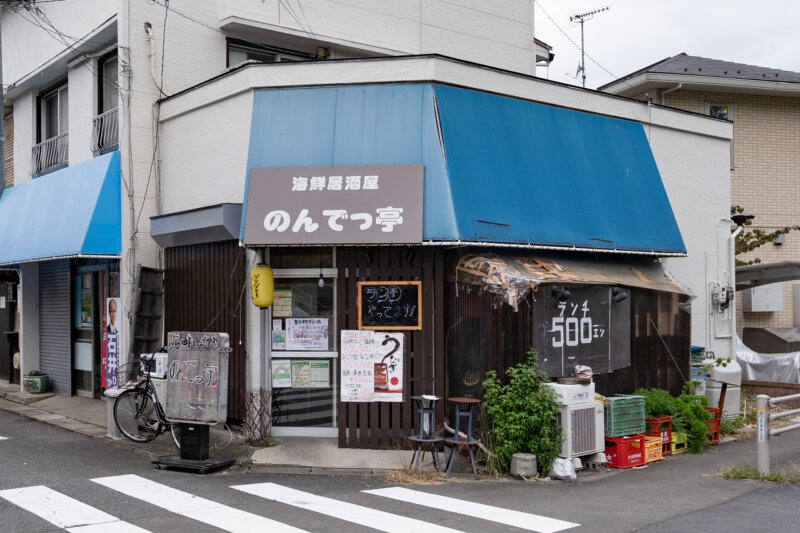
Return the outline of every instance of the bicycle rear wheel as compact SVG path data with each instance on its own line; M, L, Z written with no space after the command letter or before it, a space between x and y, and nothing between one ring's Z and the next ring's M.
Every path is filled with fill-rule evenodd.
M151 398L138 389L125 390L116 399L114 407L114 419L118 428L123 435L134 442L149 442L153 440L160 434L162 427L157 415L154 404Z

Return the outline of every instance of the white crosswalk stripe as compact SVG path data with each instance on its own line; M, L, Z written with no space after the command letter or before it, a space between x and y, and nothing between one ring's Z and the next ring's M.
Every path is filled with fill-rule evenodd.
M415 519L312 494L272 483L253 484L232 486L231 488L271 500L276 501L375 529L390 533L459 533L459 530L444 527Z
M398 487L385 488L361 491L367 494L375 495L473 517L513 526L519 528L544 533L552 533L579 526L578 524L528 513L501 508L484 504Z
M135 475L123 475L91 479L96 483L112 489L134 498L138 498L166 510L233 533L307 533L302 530L268 518L250 513L190 494Z
M7 437L0 436L0 440L7 440Z
M44 486L32 486L30 487L4 490L0 491L0 497L34 514L58 527L66 529L72 533L148 533L147 530L120 520L111 515Z

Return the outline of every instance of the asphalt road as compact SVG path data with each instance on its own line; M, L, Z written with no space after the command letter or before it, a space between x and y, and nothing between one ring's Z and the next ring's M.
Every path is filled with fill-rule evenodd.
M375 477L254 474L242 469L204 476L169 470L154 470L148 457L108 443L5 412L0 416L0 463L0 529L3 533L69 531L80 533L150 531L154 532L261 531L359 532L364 531L420 532L591 531L707 531L799 531L798 486L723 480L715 474L723 465L752 458L752 443L736 443L710 448L699 456L678 456L635 470L611 470L581 474L576 483L456 480L436 485L413 484L400 486ZM775 455L793 455L794 446L783 447Z

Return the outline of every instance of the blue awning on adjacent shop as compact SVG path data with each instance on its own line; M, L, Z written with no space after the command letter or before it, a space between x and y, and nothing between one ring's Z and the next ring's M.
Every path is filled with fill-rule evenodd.
M84 162L64 168L4 190L0 199L0 265L72 257L118 257L121 253L121 178L118 152L111 152Z
M423 240L427 244L481 244L642 253L657 255L685 254L686 249L641 123L555 107L509 97L441 85L419 83L256 90L254 98L248 168L267 167L360 165L419 163L425 166Z

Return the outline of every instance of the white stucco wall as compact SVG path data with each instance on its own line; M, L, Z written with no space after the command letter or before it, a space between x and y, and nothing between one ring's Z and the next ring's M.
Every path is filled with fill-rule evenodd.
M36 95L32 92L28 92L22 96L14 100L13 104L14 122L14 178L15 184L23 183L31 179L31 150L36 141Z
M69 69L68 78L69 104L68 108L69 120L69 164L72 165L92 158L91 143L93 124L92 120L97 114L97 80L95 76L97 69L97 61L93 59L81 62Z
M650 129L651 147L687 250L687 258L668 258L663 261L667 269L682 284L690 288L696 297L692 302L692 344L706 347L719 356L730 356L732 314L714 312L709 301L709 284L715 282L733 285L730 269L729 241L730 231L730 201L729 140L701 135L691 135L667 128L655 127Z
M64 40L70 42L82 38L117 12L120 3L110 0L69 0L61 2L33 3L32 7L42 9L45 15L60 32L66 36L62 41L46 23L20 6L17 6L19 13L14 15L10 7L4 7L2 21L3 83L11 84L34 72L65 50Z

